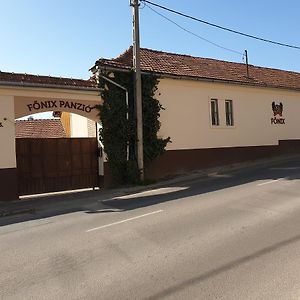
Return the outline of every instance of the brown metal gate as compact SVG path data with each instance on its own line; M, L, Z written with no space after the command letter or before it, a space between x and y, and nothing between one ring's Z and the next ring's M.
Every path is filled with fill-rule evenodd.
M96 138L52 138L48 139L20 138L16 140L17 163L19 195L24 195L87 188L99 187L98 164L98 144Z

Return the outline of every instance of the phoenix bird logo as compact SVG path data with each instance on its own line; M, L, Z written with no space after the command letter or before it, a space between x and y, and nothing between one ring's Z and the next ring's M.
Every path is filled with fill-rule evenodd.
M272 108L274 116L279 115L280 117L282 116L283 108L283 104L281 102L278 104L276 104L273 100L272 104Z

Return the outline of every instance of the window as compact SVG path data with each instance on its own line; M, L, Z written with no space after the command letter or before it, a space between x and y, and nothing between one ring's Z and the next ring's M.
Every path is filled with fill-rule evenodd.
M211 104L211 124L214 126L218 126L219 124L219 117L218 104L218 100L216 99L211 99L210 106Z
M226 121L226 126L232 126L234 125L233 114L233 104L232 100L225 100L225 105Z

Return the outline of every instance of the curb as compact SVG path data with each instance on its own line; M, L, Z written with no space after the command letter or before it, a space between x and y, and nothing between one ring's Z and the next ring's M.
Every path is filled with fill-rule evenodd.
M0 218L3 217L12 216L21 214L30 213L32 214L36 212L36 209L34 208L26 208L22 209L8 210L0 211Z
M115 200L115 198L135 193L143 192L164 187L170 185L181 183L188 183L192 181L202 181L213 176L219 175L225 172L238 172L247 169L252 169L261 168L293 159L300 158L300 154L294 154L290 155L286 155L278 156L273 158L253 161L221 166L201 170L188 174L182 174L170 179L165 180L145 186L135 186L116 189L105 189L100 191L100 194L90 195L82 194L83 196L91 201L96 200L99 202L106 203ZM36 207L40 205L37 201L43 197L36 197L38 198L19 200L8 203L0 200L0 206L3 204L9 207L0 209L0 218L5 217L29 213L33 214L37 211ZM41 205L40 209L44 209L56 207L56 210L59 205L68 205L69 203L74 206L74 200L80 200L81 194L68 194L69 200L62 200L58 198L63 196L50 196L51 203L46 201ZM23 206L23 208L19 207Z
M241 171L247 169L253 169L266 167L272 164L280 163L286 161L288 161L294 158L300 158L300 154L294 154L290 155L284 155L275 157L268 159L263 159L254 161L239 163L232 164L209 168L197 171L186 175L182 174L170 179L164 180L160 182L145 186L136 186L121 190L112 193L111 199L100 200L105 203L114 200L115 197L123 196L132 193L142 192L163 187L169 185L173 185L179 183L188 183L192 181L202 181L212 176L219 175L225 172L236 172Z

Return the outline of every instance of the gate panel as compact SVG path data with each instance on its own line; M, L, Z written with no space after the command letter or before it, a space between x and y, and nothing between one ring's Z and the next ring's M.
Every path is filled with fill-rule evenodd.
M98 145L96 138L80 138L38 139L29 138L25 139L16 139L17 166L18 174L19 195L24 195L77 189L98 187L99 185L97 149Z

